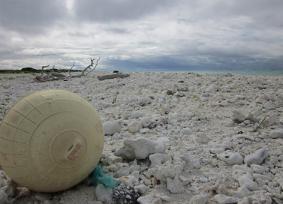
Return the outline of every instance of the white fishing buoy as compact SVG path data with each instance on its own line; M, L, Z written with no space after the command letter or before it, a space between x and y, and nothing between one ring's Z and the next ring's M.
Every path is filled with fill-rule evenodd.
M101 121L95 109L86 101L79 96L70 92L62 90L47 90L33 93L19 101L7 114L1 123L0 130L0 165L10 178L21 186L24 186L32 190L42 192L55 192L67 189L77 184L88 176L98 163L102 153L104 141L104 135Z

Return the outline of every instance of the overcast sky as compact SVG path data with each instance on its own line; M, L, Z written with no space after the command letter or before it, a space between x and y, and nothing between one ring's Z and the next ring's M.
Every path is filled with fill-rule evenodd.
M19 68L30 66L37 68L46 64L54 64L60 67L67 67L75 63L78 67L87 65L90 57L100 56L102 58L100 68L126 68L134 70L138 68L149 69L192 69L223 68L227 69L252 68L283 69L283 0L50 0L0 0L0 69L7 68Z

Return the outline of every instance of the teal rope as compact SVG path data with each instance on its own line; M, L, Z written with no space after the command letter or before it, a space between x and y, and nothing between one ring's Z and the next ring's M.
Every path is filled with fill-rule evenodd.
M119 181L115 179L111 176L107 175L103 170L103 168L99 165L97 165L95 169L93 171L90 176L90 180L92 185L96 185L101 184L108 188L114 188L119 185Z

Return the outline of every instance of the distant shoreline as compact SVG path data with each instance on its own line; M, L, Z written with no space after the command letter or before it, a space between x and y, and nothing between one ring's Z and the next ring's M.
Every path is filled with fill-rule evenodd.
M45 70L29 68L28 69L22 68L24 69L0 69L0 74L14 74L31 73L40 73L44 72L42 73L55 72L53 71L61 73L66 72L81 72L81 70L76 70L60 69L45 69Z
M202 69L204 70L186 69L137 69L139 68L134 69L120 68L122 69L117 68L118 71L130 73L132 72L143 73L152 72L163 73L161 72L168 73L191 73L200 74L219 75L225 75L229 74L236 75L247 75L266 76L276 76L278 75L283 76L283 68L280 70L276 69L270 70L264 69L254 70L245 70L247 69L241 70L230 70L232 69L226 70L216 70L210 69L212 70L208 70ZM100 69L96 71L100 71L111 72L115 69Z
M115 70L117 70L121 72L134 73L134 72L139 73L148 73L146 72L160 73L164 72L165 73L192 73L198 74L219 75L225 75L229 74L234 75L265 76L283 76L283 69L281 70L189 70L191 69L186 70L162 69L130 69L120 68L122 69L116 68L118 69L97 69L96 72L112 72ZM71 72L80 72L83 70L78 70L60 69L47 69L42 71L41 69L25 68L21 69L0 69L0 74L25 74L31 73L29 74L36 73L46 73L50 72L65 73L70 71Z

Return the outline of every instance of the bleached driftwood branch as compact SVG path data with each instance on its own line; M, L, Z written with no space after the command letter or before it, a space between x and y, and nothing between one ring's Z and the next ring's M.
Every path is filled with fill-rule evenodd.
M117 78L125 78L131 76L128 74L116 73L114 74L110 74L99 76L96 77L101 81L102 80L112 79Z
M43 65L41 71L41 75L42 77L44 73L44 69L50 66L51 65Z
M43 66L42 65L41 74L42 75L34 77L36 78L34 79L39 82L53 81L56 80L64 80L66 81L70 79L71 78L79 78L87 75L91 72L95 70L99 63L100 59L100 57L96 58L98 59L92 58L91 57L91 61L89 65L82 70L81 74L72 76L71 73L72 69L76 66L75 65L74 63L69 70L67 75L60 73L56 72L55 66L54 64L51 70L45 74L43 70L51 65Z
M81 76L85 76L89 74L91 72L95 70L98 65L99 61L100 61L100 57L98 57L95 62L95 65L94 62L95 58L92 58L90 59L91 61L90 65L89 65L82 71Z
M71 78L72 77L71 74L72 69L75 67L75 63L73 63L73 64L69 70L68 73L68 78Z

